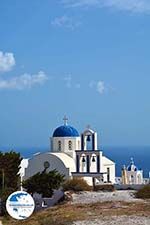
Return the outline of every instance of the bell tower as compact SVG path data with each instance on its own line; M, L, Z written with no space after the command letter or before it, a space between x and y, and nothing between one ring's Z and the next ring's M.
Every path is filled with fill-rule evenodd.
M92 150L94 151L98 149L97 142L97 133L95 132L91 129L90 128L89 124L86 129L81 135L81 150Z
M97 133L94 131L88 126L85 130L81 135L81 150L76 150L76 172L71 174L74 176L79 177L88 177L92 178L93 182L93 186L95 182L95 178L102 179L103 179L103 176L104 172L102 172L101 167L102 153L103 152L98 150L97 141Z

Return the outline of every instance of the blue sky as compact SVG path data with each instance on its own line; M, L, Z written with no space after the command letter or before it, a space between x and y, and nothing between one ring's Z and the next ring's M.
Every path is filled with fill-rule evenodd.
M98 131L100 142L103 145L150 145L150 141L149 137L150 131L150 105L149 101L150 91L150 47L149 43L150 37L150 4L148 0L54 0L40 0L26 1L15 0L11 1L5 0L0 0L0 7L0 106L0 147L7 146L10 148L16 146L48 146L49 142L49 138L55 128L63 123L62 119L64 115L68 116L70 124L77 128L81 132L89 123L93 129Z

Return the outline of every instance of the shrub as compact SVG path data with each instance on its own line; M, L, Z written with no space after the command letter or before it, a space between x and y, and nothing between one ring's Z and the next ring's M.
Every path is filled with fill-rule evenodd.
M102 185L97 185L94 187L94 191L111 191L109 192L114 191L115 191L115 189L114 185L108 184L100 184Z
M23 186L27 191L28 192L33 194L36 193L42 194L42 197L51 197L53 194L53 190L55 189L59 189L64 181L64 175L61 175L58 171L54 170L47 172L46 171L40 172L39 172L26 180L23 182Z
M63 186L64 191L76 191L74 192L83 191L91 191L91 188L83 178L72 178L74 179L70 179L65 182Z
M145 186L136 192L135 196L138 198L146 199L150 199L150 185L147 185Z
M11 194L15 191L17 191L12 188L5 188L4 190L0 190L0 216L2 216L6 214L7 213L6 208L6 201L10 194Z

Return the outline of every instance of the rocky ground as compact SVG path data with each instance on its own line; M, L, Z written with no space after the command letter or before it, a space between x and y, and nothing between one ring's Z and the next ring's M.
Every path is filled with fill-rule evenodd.
M75 193L71 195L70 201L65 201L58 205L34 214L28 219L24 221L16 221L9 217L3 219L3 225L64 225L150 225L150 200L145 200L136 199L134 195L134 191L116 191L112 192L81 192L77 194Z
M74 225L150 225L150 218L142 216L111 216L113 217L106 216L108 217L100 218L93 220L77 221L72 224Z
M144 203L144 201L140 199L136 199L134 193L135 195L135 191L131 191L127 190L128 191L103 192L82 192L79 194L73 194L73 199L72 204L87 204L99 202L113 202L116 209L122 207L123 209L121 202L139 202ZM108 212L108 216L101 216L98 218L91 220L77 221L72 224L75 225L150 225L150 216L146 215L147 216L142 215L138 216L134 215L126 215L110 216Z
M135 191L128 190L124 190L124 191L104 192L81 192L77 194L74 194L72 195L73 199L72 204L85 204L99 202L116 201L133 202L138 202L142 201L142 200L135 198L134 193L135 195Z

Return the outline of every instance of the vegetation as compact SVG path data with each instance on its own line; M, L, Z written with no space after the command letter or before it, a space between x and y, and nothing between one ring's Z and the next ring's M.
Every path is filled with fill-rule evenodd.
M39 172L31 177L25 181L23 182L23 186L27 191L29 193L34 194L32 193L37 193L42 194L42 197L51 197L53 194L53 190L56 189L60 188L61 185L64 181L64 176L60 174L55 170L54 170L47 173L46 171L41 172L41 173Z
M146 199L150 199L150 185L147 185L145 186L136 192L136 197L139 198Z
M150 204L147 202L133 202L129 203L125 202L98 202L100 203L80 204L67 204L55 206L45 210L34 213L31 217L26 220L20 221L15 220L10 217L5 217L2 219L3 225L68 225L73 224L74 221L83 220L87 220L87 224L91 222L94 219L100 219L104 220L104 218L116 217L120 217L121 215L125 215L128 220L128 216L142 216L149 217L150 215Z
M19 168L22 158L20 157L20 153L17 153L13 151L9 151L11 152L6 152L4 153L0 152L0 195L1 203L0 214L3 215L6 213L5 203L7 199L10 194L18 189L20 185L20 177L18 173L20 168L20 166Z
M65 182L63 186L64 191L76 191L74 192L83 191L91 191L92 188L90 187L84 179L80 178L72 178L74 179L70 179Z
M10 189L10 188L14 190L14 191L18 189L19 185L19 181L20 177L18 173L20 168L20 166L19 168L22 158L20 157L20 153L17 153L13 151L12 151L4 153L0 152L0 188L1 192L8 188Z
M97 185L94 187L94 191L115 191L115 189L114 185L108 184L100 184L102 185Z

